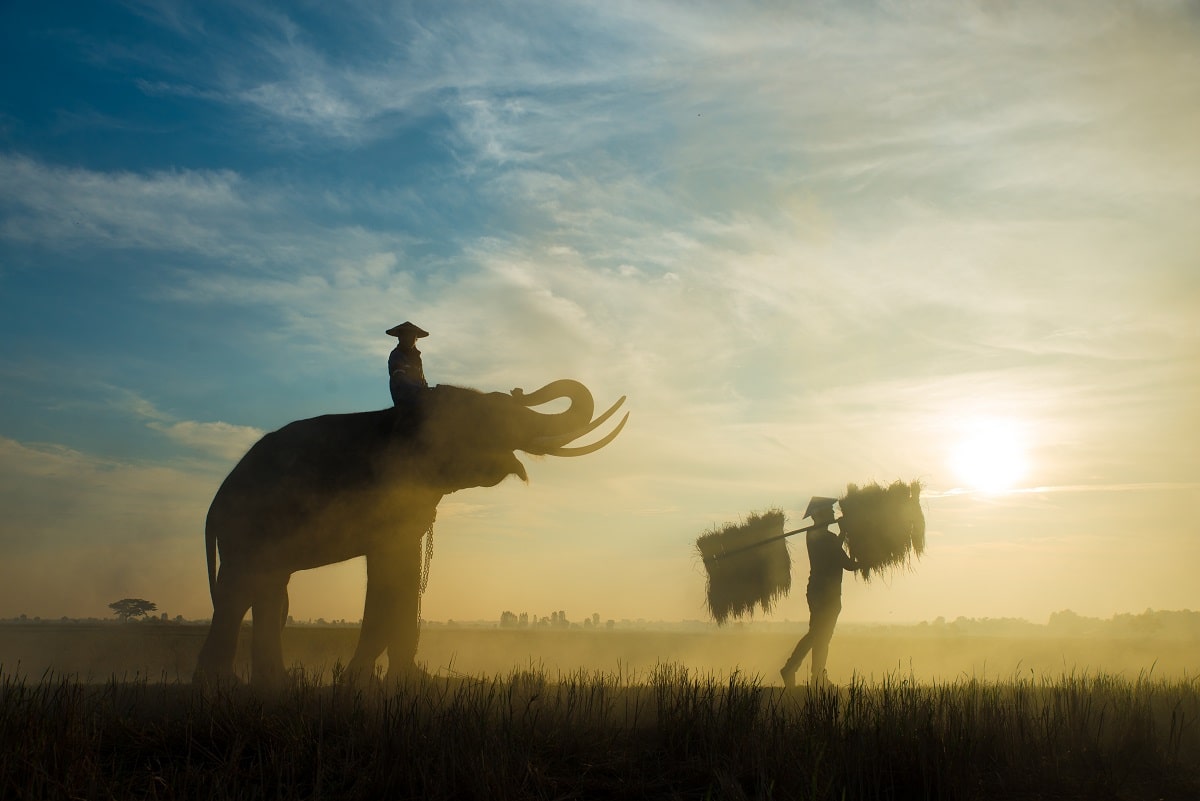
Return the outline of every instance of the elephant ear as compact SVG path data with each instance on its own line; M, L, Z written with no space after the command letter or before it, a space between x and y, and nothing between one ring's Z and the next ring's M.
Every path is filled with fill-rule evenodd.
M424 402L419 426L414 430L414 450L415 468L425 481L445 492L474 487L492 487L514 474L523 481L528 481L526 470L514 453L520 438L517 416L524 411L507 393L483 393L470 389L448 385L439 385L430 390Z

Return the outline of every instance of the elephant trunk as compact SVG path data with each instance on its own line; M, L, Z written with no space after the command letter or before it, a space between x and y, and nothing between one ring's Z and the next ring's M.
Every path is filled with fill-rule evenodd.
M513 390L513 397L520 404L526 407L540 406L560 398L567 398L570 403L567 409L558 413L539 413L538 432L541 437L555 437L585 426L591 421L594 410L594 402L590 392L582 383L569 379L562 379L550 383L541 388L529 393L523 393L519 390Z
M570 402L568 409L556 414L542 414L538 427L540 434L522 450L530 453L566 456L590 453L611 442L624 425L623 418L614 431L594 445L576 449L564 448L567 444L594 430L608 420L625 400L624 395L601 415L593 419L594 404L590 391L578 381L563 379L551 383L529 394L523 394L515 390L512 396L523 405L529 407L540 405L559 398L568 398Z

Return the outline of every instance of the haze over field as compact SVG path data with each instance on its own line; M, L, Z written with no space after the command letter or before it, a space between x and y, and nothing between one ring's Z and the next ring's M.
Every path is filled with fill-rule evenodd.
M409 319L432 333L420 342L429 381L505 391L571 376L589 385L600 408L627 394L631 420L614 444L580 460L523 458L531 480L448 495L439 508L426 619L494 619L503 610L665 620L704 617L704 572L691 547L704 529L774 506L796 523L811 495L840 495L848 482L922 480L929 546L915 573L845 586L843 621L904 621L963 616L1044 619L1060 608L1099 618L1130 610L1197 608L1195 565L1200 564L1200 325L1200 11L1187 2L665 3L357 4L347 7L181 2L0 5L0 495L0 617L106 615L109 601L136 595L191 619L210 614L202 541L206 507L224 476L259 435L298 418L387 407L387 327ZM364 568L356 561L294 577L290 611L297 618L361 618ZM773 617L805 619L803 592L794 592ZM808 566L794 548L797 586Z

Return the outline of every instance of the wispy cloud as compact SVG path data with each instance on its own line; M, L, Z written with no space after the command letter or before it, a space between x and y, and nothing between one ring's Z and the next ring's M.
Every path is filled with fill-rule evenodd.
M0 438L0 467L6 513L2 524L5 549L15 555L82 543L100 536L131 546L179 536L190 536L203 516L208 494L215 486L212 472L195 472L157 463L114 460L55 445L24 444L7 438Z
M141 173L122 171L112 172L54 166L23 156L1 155L0 160L0 207L4 212L0 239L54 249L106 248L150 251L160 254L201 255L215 263L224 262L233 274L250 270L278 271L285 265L303 270L333 270L347 254L368 245L371 251L385 251L410 238L399 232L368 231L359 225L330 225L313 216L307 228L296 228L296 217L306 218L328 209L326 195L290 194L286 187L259 181L248 181L232 170L176 170Z
M198 250L228 254L228 241L219 235L222 226L250 214L253 203L242 194L245 190L235 173L227 171L199 172L161 172L146 176L127 172L103 173L81 168L52 167L26 157L6 155L0 157L0 180L5 188L0 196L5 212L0 237L10 241L62 247L102 245L160 250Z
M118 405L127 410L135 417L144 421L146 426L165 435L174 442L197 451L219 457L229 465L235 463L265 432L257 428L218 421L204 422L174 419L149 401L130 391L118 389L116 393Z
M1022 487L998 491L990 491L956 488L926 493L921 496L932 498L971 495L983 497L992 497L1010 494L1096 493L1112 494L1129 492L1138 493L1147 493L1180 491L1193 492L1200 490L1200 482L1158 482L1152 483L1099 484L1088 484Z
M231 461L236 461L266 432L249 426L236 425L222 422L208 422L182 421L170 424L150 423L150 427L160 431L179 444L223 457Z
M203 613L204 576L195 557L201 550L204 510L220 477L161 464L116 461L57 446L28 445L0 437L0 504L6 510L0 522L0 540L8 557L0 571L0 603L6 609L51 617L86 614L106 616L106 603L131 595L154 598L164 610L194 615Z

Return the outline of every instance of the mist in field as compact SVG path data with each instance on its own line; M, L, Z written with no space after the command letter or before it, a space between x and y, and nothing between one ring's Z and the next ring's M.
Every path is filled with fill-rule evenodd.
M1109 620L1087 619L1064 610L1043 625L1013 619L937 621L909 626L840 625L832 642L828 667L830 681L908 679L926 682L971 678L994 680L1108 674L1134 678L1143 675L1174 679L1200 675L1196 644L1200 639L1200 612L1149 612L1118 616ZM635 682L646 679L658 664L677 664L701 673L755 677L768 686L780 683L778 670L805 629L801 623L734 623L720 628L699 622L668 624L626 622L609 629L515 629L480 623L461 624L427 621L422 631L416 663L438 677L497 676L532 670L553 676L600 673ZM206 626L167 622L104 623L11 621L0 625L0 664L6 672L37 676L46 670L96 680L135 675L169 681L189 681ZM286 664L328 682L347 663L358 637L356 625L294 624L284 630ZM248 675L250 625L241 633L237 670ZM807 662L801 668L800 681L807 679Z

